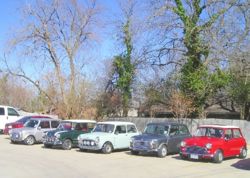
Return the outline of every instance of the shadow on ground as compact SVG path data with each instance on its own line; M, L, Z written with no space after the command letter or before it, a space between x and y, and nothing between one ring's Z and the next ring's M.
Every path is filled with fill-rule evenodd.
M250 170L250 158L242 160L241 160L236 163L232 164L231 166L236 168L239 169L246 170Z

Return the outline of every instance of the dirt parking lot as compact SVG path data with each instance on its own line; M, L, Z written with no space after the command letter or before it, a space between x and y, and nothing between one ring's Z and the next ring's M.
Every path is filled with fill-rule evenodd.
M234 178L238 177L243 178L250 178L250 155L249 153L247 159L243 160L237 158L224 160L221 164L216 164L204 161L184 161L180 159L178 155L170 155L165 158L159 158L152 156L132 156L129 151L121 151L106 155L99 153L79 152L78 149L73 149L69 151L66 151L58 149L45 149L42 144L39 144L31 146L10 144L8 136L0 135L0 178L22 178L26 177L35 178L87 178L121 178L125 177L136 178L178 178L176 177L185 178L193 178L197 177L202 178L210 177L227 178Z

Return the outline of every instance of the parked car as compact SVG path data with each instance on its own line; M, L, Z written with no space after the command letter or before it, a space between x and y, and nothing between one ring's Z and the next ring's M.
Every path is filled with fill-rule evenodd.
M146 153L158 153L156 154L160 157L164 157L169 153L178 153L181 141L185 138L191 137L190 133L186 125L182 124L166 122L161 122L157 123L148 123L143 133L140 135L132 137L131 140L130 146L131 154L136 155L137 155L141 152Z
M139 134L135 124L134 124L130 122L125 122L112 121L108 122L101 122L97 123L95 127L92 132L93 133L83 134L79 135L78 140L79 145L78 145L81 151L90 150L100 150L104 153L106 154L110 153L114 150L119 149L125 149L129 148L130 139L131 137Z
M5 126L6 123L9 123L14 122L19 119L20 114L18 112L15 108L8 106L6 106L0 105L0 133L3 133Z
M9 134L9 130L16 128L22 128L26 122L30 120L31 119L43 119L43 118L47 119L51 119L50 117L46 116L40 116L32 115L30 116L23 116L18 120L15 122L13 122L5 124L5 127L3 133L5 134Z
M224 158L237 156L237 155L241 158L245 158L247 155L247 145L246 141L243 136L240 128L235 126L208 125L203 125L198 128L196 134L191 138L185 139L181 144L180 155L182 159L192 159L196 160L201 159L210 159L217 163L221 163Z
M35 143L41 143L45 132L53 130L55 130L58 126L60 122L60 120L56 119L43 119L39 118L41 119L30 119L29 121L25 123L23 128L19 128L10 130L10 138L12 143L24 143L27 145L32 145Z
M64 120L66 121L62 121L56 130L51 131L47 132L44 138L44 147L49 148L50 148L53 146L58 146L62 147L65 150L70 150L72 147L77 146L78 146L78 141L77 139L80 134L88 133L92 131L96 123L96 121L92 120Z

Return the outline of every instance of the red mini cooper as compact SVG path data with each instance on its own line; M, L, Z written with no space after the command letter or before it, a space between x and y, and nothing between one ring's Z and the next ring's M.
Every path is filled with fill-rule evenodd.
M180 155L182 159L211 159L217 163L221 163L224 158L238 156L241 158L245 158L247 155L247 144L245 140L239 127L233 126L209 125L203 125L198 128L196 133L193 137L185 139L181 142Z

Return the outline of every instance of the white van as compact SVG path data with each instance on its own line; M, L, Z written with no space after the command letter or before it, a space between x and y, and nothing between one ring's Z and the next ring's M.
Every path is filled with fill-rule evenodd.
M5 124L8 123L14 122L18 120L20 115L16 109L14 108L13 107L0 105L0 133L3 133L4 127L5 129Z

